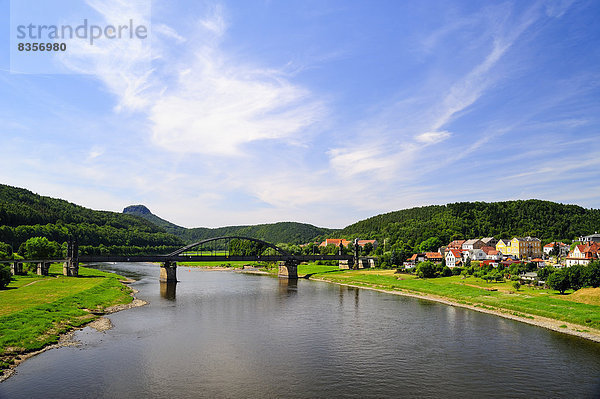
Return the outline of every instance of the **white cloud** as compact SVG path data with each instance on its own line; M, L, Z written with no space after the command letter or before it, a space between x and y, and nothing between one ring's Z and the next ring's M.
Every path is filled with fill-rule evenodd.
M435 144L443 141L447 139L451 136L451 133L447 131L437 131L435 132L428 132L420 134L415 137L417 141L422 143L429 144Z

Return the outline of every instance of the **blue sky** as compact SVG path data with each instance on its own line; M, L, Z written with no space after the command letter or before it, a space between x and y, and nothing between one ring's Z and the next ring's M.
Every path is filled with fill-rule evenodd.
M337 228L377 214L409 207L462 201L494 201L536 198L600 208L600 29L597 21L600 5L597 1L420 1L153 1L147 23L151 28L151 56L128 40L111 47L100 41L93 51L81 47L61 61L67 74L11 73L9 0L0 0L5 36L0 74L0 182L98 209L121 211L126 205L144 203L157 215L187 227L296 221ZM92 8L95 21L133 15L143 20L148 2L92 0L84 5ZM56 18L66 11L55 7Z

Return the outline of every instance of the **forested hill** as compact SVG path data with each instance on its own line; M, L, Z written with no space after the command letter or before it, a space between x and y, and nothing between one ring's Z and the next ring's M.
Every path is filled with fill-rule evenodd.
M77 237L83 253L92 252L96 249L102 253L115 252L132 254L147 251L158 253L167 253L170 248L183 246L183 241L174 235L166 233L163 229L148 221L136 217L115 212L97 211L73 204L63 200L38 195L30 191L5 185L0 185L0 241L11 245L15 251L28 239L34 237L45 237L60 244L72 237Z
M348 226L340 231L338 235L346 237L375 238L382 242L386 239L389 246L406 246L416 250L419 244L431 237L438 237L445 244L452 240L493 236L497 238L508 238L531 235L544 241L563 240L571 240L581 235L585 235L600 231L600 209L587 209L574 205L566 205L542 200L518 200L492 203L478 202L464 202L438 206L428 206L396 211L372 217Z
M308 242L319 236L331 233L334 230L313 226L313 225L294 222L282 222L276 223L245 226L231 226L215 228L193 228L189 229L178 226L159 217L151 213L149 209L142 205L133 205L124 209L124 213L141 217L163 228L168 232L178 236L188 243L194 242L209 238L225 236L241 236L255 238L274 243L281 243L300 244Z

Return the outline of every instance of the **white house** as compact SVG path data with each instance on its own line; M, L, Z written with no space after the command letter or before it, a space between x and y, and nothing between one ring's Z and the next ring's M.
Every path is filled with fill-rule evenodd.
M463 253L463 257L466 262L467 257L471 259L473 261L477 261L486 260L487 254L481 249L470 249L472 250L464 251Z
M569 250L569 245L565 244L561 242L558 242L559 250L560 252L560 256L565 256L568 254ZM544 254L549 255L550 253L554 248L555 242L551 242L543 247L543 250Z
M587 265L592 261L596 260L600 258L600 244L596 243L581 245L576 245L573 251L569 255L566 259L566 266L569 267L575 265Z
M461 264L462 255L461 251L453 249L451 249L446 252L445 258L446 262L446 266L450 268L453 268Z

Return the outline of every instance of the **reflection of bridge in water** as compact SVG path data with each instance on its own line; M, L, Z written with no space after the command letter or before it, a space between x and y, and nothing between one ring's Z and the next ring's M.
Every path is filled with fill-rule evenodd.
M278 277L293 279L298 279L297 268L301 262L328 261L336 260L347 264L349 268L356 268L363 259L359 258L359 246L355 242L354 254L344 254L341 247L337 255L294 255L271 243L254 238L238 236L229 236L206 239L186 246L166 255L138 255L134 256L116 255L85 255L79 256L77 242L68 242L67 259L31 260L21 260L5 261L0 263L10 263L12 274L22 274L24 263L36 263L38 274L47 275L50 264L59 262L64 264L62 273L68 276L77 276L79 263L142 262L160 263L161 270L160 277L161 281L172 282L177 282L176 271L178 262L278 262ZM204 254L203 245L219 242L227 243L219 247L227 249L219 251L213 249L210 255ZM245 248L232 251L231 246L233 239L235 244L245 241L253 243Z

